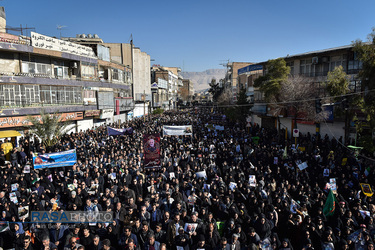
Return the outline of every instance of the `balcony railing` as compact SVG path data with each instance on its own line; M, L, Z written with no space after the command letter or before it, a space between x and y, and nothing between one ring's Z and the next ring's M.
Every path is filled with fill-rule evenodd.
M36 73L20 73L4 72L0 72L0 77L3 76L7 76L11 77L13 76L17 77L18 76L22 77L41 78L58 79L67 80L86 81L101 82L118 84L129 85L132 83L123 82L119 81L111 81L107 79L96 77L81 77L73 76L61 77L50 74Z

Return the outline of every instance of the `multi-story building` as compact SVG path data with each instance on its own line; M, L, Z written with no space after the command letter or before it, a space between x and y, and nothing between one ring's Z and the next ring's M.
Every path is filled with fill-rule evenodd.
M189 79L183 79L182 81L183 85L184 86L180 87L179 92L180 99L184 102L191 102L194 95L194 86L193 82Z
M9 129L17 130L22 134L30 124L27 119L27 115L38 115L43 108L48 113L58 113L62 115L63 120L69 120L72 124L69 130L74 131L85 130L106 123L126 120L126 112L131 111L132 103L131 84L132 86L131 71L124 65L109 61L109 49L98 44L96 51L93 48L31 32L30 37L12 35L0 32L0 130ZM123 113L117 109L116 99L123 96L129 98L127 107ZM99 50L105 55L100 56Z
M182 77L179 76L180 69L175 67L162 67L158 66L156 67L152 67L151 72L151 77L153 93L153 108L158 108L158 107L169 110L169 109L173 109L177 108L177 103L179 99L178 93L179 87L183 86L182 81Z
M225 88L229 91L231 92L232 100L234 102L236 102L237 98L237 94L239 93L240 89L238 85L238 70L251 64L253 63L243 62L229 62L226 64L227 70L224 80Z
M150 57L146 52L142 52L139 48L133 46L132 42L129 44L123 43L105 43L98 39L96 35L93 36L89 35L81 35L80 38L66 38L64 39L93 47L100 46L109 47L109 55L110 61L124 65L132 74L132 82L133 82L131 95L135 101L130 104L134 105L130 108L134 111L128 112L129 117L133 116L138 117L146 114L149 112L151 99L151 90L150 67ZM127 96L118 99L120 110L129 107L129 102L125 99L129 98Z
M309 78L317 91L319 97L325 97L328 95L325 91L325 82L327 78L327 74L338 66L342 66L351 81L349 87L352 92L357 92L361 91L361 82L357 79L357 75L363 65L357 58L352 45L292 55L285 57L286 64L290 67L290 75L301 75ZM254 90L255 107L251 110L254 112L253 118L253 122L260 124L267 127L275 127L277 123L275 118L272 114L272 109L265 101L262 94ZM345 127L349 126L345 122L344 117L339 117L335 115L333 106L326 106L325 109L329 112L329 116L320 128L321 135L335 136L336 138L345 137ZM302 117L298 117L297 122L299 131L303 133L311 132L311 134L315 133L316 129L314 121L308 121ZM286 128L290 131L294 128L293 119L294 113L290 112L285 112L280 119L281 127ZM256 65L263 66L263 72L267 72L267 62L263 62ZM347 130L348 136L355 138L355 134L352 128Z

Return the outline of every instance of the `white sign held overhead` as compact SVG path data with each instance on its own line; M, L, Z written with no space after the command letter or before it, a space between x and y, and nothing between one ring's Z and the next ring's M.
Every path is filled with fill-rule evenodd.
M293 129L293 137L299 137L299 129Z

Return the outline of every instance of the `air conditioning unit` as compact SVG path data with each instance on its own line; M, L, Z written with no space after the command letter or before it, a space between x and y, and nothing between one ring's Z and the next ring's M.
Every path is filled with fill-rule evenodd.
M317 57L313 57L312 60L312 64L318 64L319 60L319 58Z

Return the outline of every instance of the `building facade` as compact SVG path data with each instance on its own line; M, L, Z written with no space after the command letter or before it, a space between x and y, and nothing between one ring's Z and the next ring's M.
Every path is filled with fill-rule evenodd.
M231 94L232 98L232 102L236 102L237 100L237 96L240 90L240 89L238 85L238 70L251 64L253 63L243 62L229 62L226 64L227 70L224 80L225 87Z
M12 129L18 131L22 134L30 124L27 120L27 115L38 115L43 108L48 113L58 113L62 115L63 120L71 120L70 131L79 131L84 130L107 123L120 121L125 122L127 113L131 111L133 106L132 89L132 79L130 70L122 64L112 62L105 57L99 57L97 52L93 48L31 32L31 37L16 36L5 33L0 33L0 130ZM104 47L100 48L109 55L109 50ZM116 99L123 100L123 108L120 108L120 102Z
M182 80L184 79L179 75L180 69L176 67L169 67L155 66L151 68L151 76L153 95L153 109L157 108L161 108L167 110L169 110L177 108L177 103L179 100L179 88L183 86Z
M312 83L317 91L317 95L322 98L329 96L325 89L325 83L327 79L328 72L333 71L337 66L342 66L349 78L350 82L349 88L352 93L362 91L361 83L357 77L362 65L357 58L352 45L304 53L288 56L283 58L290 69L290 75L301 75L308 78ZM354 140L355 136L355 130L352 122L346 122L345 117L334 114L335 106L329 105L324 107L330 116L324 122L320 123L320 134L338 138L345 138L345 135ZM252 121L266 127L278 127L277 119L272 115L273 111L270 105L266 103L262 94L254 88L254 100L255 104L253 108L253 117ZM300 132L305 133L309 132L315 135L317 127L314 121L309 121L302 117L298 117L297 122L297 126ZM291 132L295 125L292 118L295 113L287 111L280 115L279 121L282 128L286 128L289 132L289 136L291 136ZM262 62L257 65L263 66L263 73L267 73L266 62ZM359 115L361 114L360 110L357 110Z

